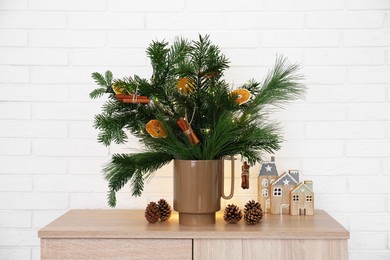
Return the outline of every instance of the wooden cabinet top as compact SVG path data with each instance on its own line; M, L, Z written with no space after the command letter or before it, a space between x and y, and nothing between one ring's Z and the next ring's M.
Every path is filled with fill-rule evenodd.
M40 230L38 234L40 238L189 238L210 239L214 238L233 239L343 239L349 239L349 232L330 216L325 211L317 210L314 216L306 216L274 215L266 214L258 225L248 225L242 220L237 224L229 224L223 221L223 212L217 212L217 223L213 225L195 227L178 225L178 214L173 214L171 218L167 221L154 224L149 224L144 217L144 211L140 210L115 210L71 210Z

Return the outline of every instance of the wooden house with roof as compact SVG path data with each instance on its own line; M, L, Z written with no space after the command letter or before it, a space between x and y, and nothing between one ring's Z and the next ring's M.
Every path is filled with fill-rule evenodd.
M266 212L270 212L270 201L271 185L278 177L278 173L275 162L275 157L272 156L270 162L265 162L263 163L259 172L258 179L258 202L259 202L264 213Z
M270 201L270 210L271 214L290 214L290 193L296 186L299 182L299 171L295 170L288 170L290 171L283 174L276 180L271 184Z
M306 181L302 182L298 184L295 188L291 190L290 195L290 215L314 215L314 198L313 185L312 181Z

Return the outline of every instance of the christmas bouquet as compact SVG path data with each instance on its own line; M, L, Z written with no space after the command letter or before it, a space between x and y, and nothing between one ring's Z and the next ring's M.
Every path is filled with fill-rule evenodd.
M100 130L97 140L107 146L114 142L119 144L127 142L128 133L138 138L144 147L144 151L131 154L114 154L104 169L105 178L109 181L108 201L110 206L116 206L116 194L126 183L130 182L133 197L141 195L144 187L144 182L153 176L154 172L174 159L185 160L215 160L231 155L240 155L252 165L261 161L262 152L272 153L280 148L281 138L278 124L266 119L271 107L280 107L288 101L301 97L305 90L299 70L299 65L291 64L283 57L277 58L274 66L262 82L251 80L234 90L223 78L224 72L229 66L229 61L221 52L219 48L210 41L208 36L199 36L198 40L194 41L178 38L170 45L164 41L153 41L147 49L147 54L151 61L153 73L149 80L137 76L114 79L110 70L103 75L96 72L91 75L99 87L89 94L92 99L108 94L108 101L102 106L102 113L95 116L95 127Z

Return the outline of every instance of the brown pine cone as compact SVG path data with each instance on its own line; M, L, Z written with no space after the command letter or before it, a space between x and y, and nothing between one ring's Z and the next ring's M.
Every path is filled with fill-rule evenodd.
M159 219L160 216L158 204L154 202L150 202L147 206L145 212L145 216L146 220L150 223L156 223Z
M225 209L224 214L224 219L227 223L234 224L241 220L242 218L242 211L237 206L233 204L229 204Z
M259 223L263 215L262 208L261 210L261 205L253 200L250 200L245 206L244 215L244 219L247 224L255 224Z
M171 207L168 202L164 199L160 199L158 202L159 212L161 221L163 221L167 220L171 217L171 213L172 211Z

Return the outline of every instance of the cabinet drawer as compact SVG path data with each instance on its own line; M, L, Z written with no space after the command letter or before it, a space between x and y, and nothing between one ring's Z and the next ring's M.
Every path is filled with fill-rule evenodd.
M90 260L101 259L135 259L139 260L164 259L192 259L192 239L60 239L55 238L51 239L41 239L41 259L44 260L60 259L67 260L71 259L76 260L86 259Z
M194 260L206 259L215 260L238 259L278 260L303 259L307 259L326 260L330 259L335 260L348 260L348 255L347 250L348 246L346 240L297 240L293 239L289 240L268 240L246 239L194 239Z

